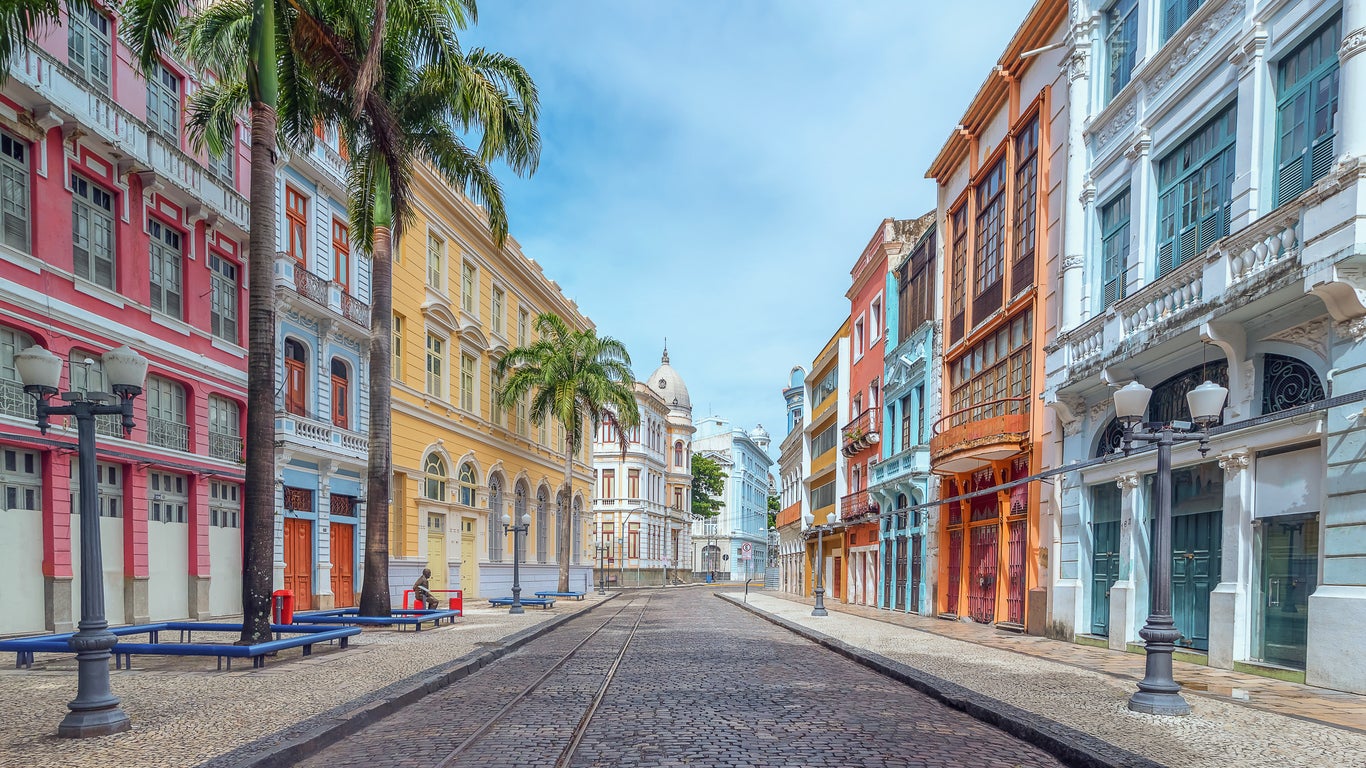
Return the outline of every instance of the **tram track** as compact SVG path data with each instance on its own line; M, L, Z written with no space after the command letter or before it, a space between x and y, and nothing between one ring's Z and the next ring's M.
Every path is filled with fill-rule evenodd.
M483 756L475 753L475 748L503 725L514 722L513 715L554 677L582 652L589 643L612 624L637 605L634 599L591 631L475 730L438 762L434 763L433 768L456 768L467 755L482 763ZM555 768L569 768L583 738L614 679L625 655L635 637L653 596L646 596L635 615L631 626L586 708L569 734L569 741L559 753L554 764Z

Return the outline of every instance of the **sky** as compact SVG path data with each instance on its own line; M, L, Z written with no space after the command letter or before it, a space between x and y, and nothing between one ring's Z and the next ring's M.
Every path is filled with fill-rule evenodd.
M479 5L479 24L462 34L462 44L512 55L526 67L540 88L542 155L536 174L524 180L500 167L513 237L595 324L599 333L624 342L641 381L657 367L667 337L669 356L690 391L695 419L717 414L748 430L761 423L773 436L773 457L786 431L782 391L793 365L806 367L849 313L850 269L884 217L913 218L934 208L936 190L924 174L1029 8L1027 0L815 2L811 0L486 0Z

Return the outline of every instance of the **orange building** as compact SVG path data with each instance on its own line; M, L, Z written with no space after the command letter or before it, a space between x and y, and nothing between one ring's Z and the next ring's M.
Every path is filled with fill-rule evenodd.
M1067 31L1067 4L1061 0L1041 0L1035 4L927 173L938 185L938 222L944 254L943 415L934 427L930 443L931 469L941 476L940 498L952 499L1019 480L1039 471L1045 417L1037 399L1043 387L1043 343L1053 333L1049 276L1057 272L1053 252L1061 238L1061 192L1067 156L1067 72L1060 47ZM1041 634L1046 614L1046 590L1040 588L1039 482L1030 482L945 503L938 510L939 567L935 606L939 612Z

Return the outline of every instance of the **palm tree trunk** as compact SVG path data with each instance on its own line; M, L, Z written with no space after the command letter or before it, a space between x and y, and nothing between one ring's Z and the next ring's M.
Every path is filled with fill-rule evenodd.
M558 592L569 592L570 557L572 548L573 519L572 478L573 448L574 444L571 430L567 440L565 451L564 507L562 508L559 522L561 536L558 556L559 566Z
M243 622L240 643L259 643L271 639L270 604L274 562L275 482L275 407L276 321L274 307L273 264L276 248L275 161L277 119L276 108L278 87L272 6L268 0L254 0L252 39L253 62L249 65L247 77L251 98L250 224L248 270L248 384L243 529Z
M367 484L365 564L359 611L364 616L389 616L391 611L390 592L388 583L390 498L392 474L391 434L392 292L392 218L390 188L387 174L379 173L383 178L376 181L371 284L371 331L369 345L369 452Z

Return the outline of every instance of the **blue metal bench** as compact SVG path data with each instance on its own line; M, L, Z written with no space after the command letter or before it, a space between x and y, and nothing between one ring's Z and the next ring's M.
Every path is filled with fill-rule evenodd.
M546 609L553 607L555 601L552 599L538 597L532 598L521 598L520 603L525 606L531 606L538 605ZM511 597L489 598L490 605L495 607L512 605L513 601Z
M229 672L233 658L251 658L254 668L264 667L266 655L294 647L303 647L304 656L310 655L314 644L337 641L342 649L347 647L349 637L360 633L360 627L338 627L315 625L270 625L276 639L250 645L238 645L230 643L192 643L193 631L241 633L241 623L189 622L185 621L110 628L110 632L118 638L146 634L149 642L124 642L121 638L111 650L117 669L131 669L132 654L179 656L216 656L220 671L226 659ZM31 668L36 653L74 653L68 642L75 632L27 637L0 641L0 651L16 652L16 668ZM179 631L180 642L160 642L160 632Z
M405 626L413 626L416 631L421 631L423 622L431 622L433 626L440 626L442 619L453 625L455 618L462 614L459 610L395 609L389 617L369 616L360 616L358 608L342 608L323 611L314 611L293 614L295 621L307 624L347 624L369 626L391 626L396 625L401 629Z
M539 591L534 593L537 598L547 598L551 597L570 598L578 600L583 600L585 596L585 592L578 592L570 591L566 592L548 591Z

